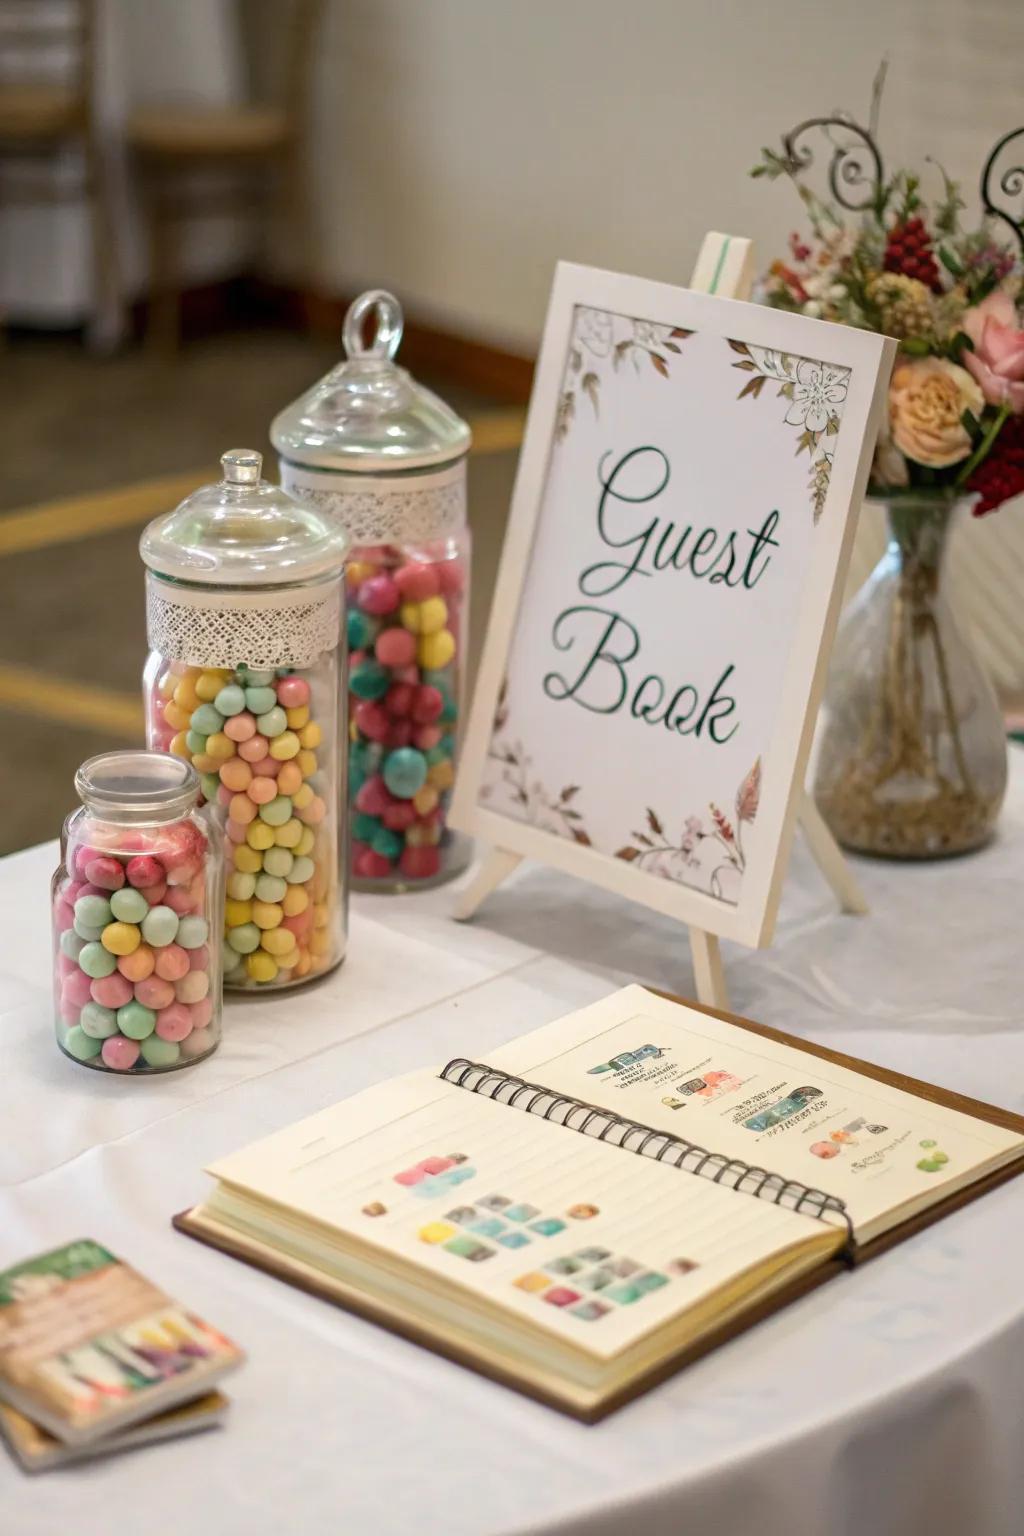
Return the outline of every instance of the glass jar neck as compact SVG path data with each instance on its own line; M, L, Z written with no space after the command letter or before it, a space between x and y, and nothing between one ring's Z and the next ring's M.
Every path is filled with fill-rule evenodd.
M888 559L899 571L903 580L910 583L922 599L938 591L951 531L958 512L970 503L970 498L956 497L903 496L885 501L888 538Z
M197 805L200 789L198 775L190 763L166 753L127 750L102 754L84 762L75 775L75 788L85 810L93 819L113 825L158 825L179 820Z

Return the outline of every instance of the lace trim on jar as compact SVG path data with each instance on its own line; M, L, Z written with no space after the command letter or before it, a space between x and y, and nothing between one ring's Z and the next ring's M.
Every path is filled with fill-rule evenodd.
M458 533L466 524L466 487L464 459L439 472L393 477L353 474L308 468L280 459L280 482L287 491L317 505L344 528L354 545L429 541Z
M233 591L179 587L150 574L147 580L147 633L150 647L164 657L195 666L234 668L243 664L256 669L309 666L339 644L341 617L341 583L336 578L325 584L278 590Z

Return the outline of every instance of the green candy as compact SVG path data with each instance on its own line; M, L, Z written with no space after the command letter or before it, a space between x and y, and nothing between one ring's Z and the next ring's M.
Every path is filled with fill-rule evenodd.
M255 951L260 944L261 934L259 929L254 923L247 923L229 929L227 933L227 943L237 954L246 955Z
M190 729L186 735L186 745L190 753L194 755L204 754L206 750L207 736Z
M203 773L200 778L201 787L204 798L208 801L216 801L220 783L219 775L211 773Z
M76 923L80 920L83 926L103 930L111 921L111 904L107 898L97 895L83 895L78 898L74 905Z
M350 691L357 697L364 700L380 700L390 687L391 677L390 670L375 660L367 659L356 666L351 672L349 680Z
M287 728L287 719L284 709L279 706L275 705L264 712L259 714L257 718L257 728L260 733L269 739L273 739L283 733Z
M84 1062L92 1059L99 1055L102 1048L101 1040L94 1038L84 1031L80 1025L74 1025L65 1035L63 1043L65 1050L76 1059Z
M385 827L381 826L369 842L374 852L393 860L399 856L405 843L402 835Z
M219 713L227 718L243 712L246 707L246 692L236 684L227 684L217 694L214 701L214 706Z
M278 795L273 800L260 806L258 813L259 818L268 825L275 827L283 826L292 817L292 799L286 795Z
M149 911L149 905L144 896L137 890L129 886L125 886L110 897L110 906L114 917L120 921L132 924L139 924Z
M259 901L271 903L280 903L286 894L287 882L283 878L264 873L258 877L255 886L255 896Z
M116 957L103 947L101 943L93 941L85 944L78 958L78 963L82 971L88 976L94 979L104 978L112 974L116 967Z
M263 852L263 869L267 874L277 877L287 877L292 867L294 860L294 855L290 850L276 845Z
M347 625L348 644L351 650L367 650L375 639L380 627L379 622L370 616L358 610L353 610L348 614Z
M307 856L300 856L294 859L292 867L286 879L289 884L304 884L314 876L314 864L312 859Z
M211 703L203 703L192 714L190 724L193 731L204 736L208 736L222 731L224 723L224 717Z
M163 947L173 942L178 932L179 922L178 916L171 908L164 905L157 905L150 908L141 924L142 934L147 943L155 947Z
M77 961L87 941L74 932L74 928L69 928L60 935L59 946L62 953L69 958Z
M79 1022L81 1028L91 1038L103 1040L117 1033L117 1018L114 1010L92 1001L85 1004L81 1011Z
M155 1035L150 1035L142 1040L141 1049L141 1056L150 1067L164 1067L169 1066L177 1062L180 1056L180 1046L175 1042L165 1040Z
M154 1032L156 1021L156 1012L135 1000L117 1009L117 1024L122 1034L132 1039L143 1040Z
M102 926L95 926L84 923L76 916L74 920L73 929L74 933L86 943L99 941L104 930Z
M209 925L204 918L193 915L180 918L176 936L176 941L179 946L188 950L197 949L206 942L209 935Z
M273 709L277 703L276 694L271 686L254 686L245 688L245 703L248 710L255 715L261 715Z
M246 689L252 688L267 687L274 682L275 674L274 670L261 670L249 668L246 664L241 664L236 671L236 676L240 684Z
M353 800L367 779L367 774L365 770L356 764L350 764L348 778L349 799Z
M380 819L367 813L358 812L353 819L352 828L353 834L357 840L366 843L371 843L373 838L381 828Z

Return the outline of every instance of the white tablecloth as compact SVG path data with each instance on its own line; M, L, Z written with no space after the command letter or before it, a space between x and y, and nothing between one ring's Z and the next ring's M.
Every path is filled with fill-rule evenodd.
M10 857L0 870L0 1266L79 1236L94 1235L231 1331L250 1352L250 1364L228 1384L235 1405L227 1429L30 1481L0 1457L0 1529L4 1536L107 1536L113 1529L134 1536L270 1536L290 1530L316 1536L523 1536L527 1533L666 1536L1018 1536L1024 1524L1024 1296L1024 1183L1012 1182L880 1259L806 1298L593 1428L576 1423L173 1233L168 1217L204 1193L203 1163L394 1072L488 1049L634 978L692 992L686 937L669 922L550 873L530 868L493 897L469 928L447 918L452 893L355 901L349 961L328 983L288 999L231 1002L221 1051L198 1069L148 1081L111 1080L75 1067L55 1050L50 1015L46 883L56 855L52 845ZM1024 760L1017 753L999 840L975 858L913 867L863 861L857 866L873 908L863 920L839 915L804 849L797 849L773 949L726 952L736 1010L1018 1110L1024 1109L1019 949L1024 811Z

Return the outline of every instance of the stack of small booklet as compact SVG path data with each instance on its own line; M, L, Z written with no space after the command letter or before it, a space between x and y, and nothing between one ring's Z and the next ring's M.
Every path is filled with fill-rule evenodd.
M244 1359L237 1346L94 1241L85 1238L0 1272L0 1431L21 1466L32 1472L202 1430L223 1422L229 1401L212 1386Z
M176 1220L184 1231L585 1420L597 1419L677 1366L1023 1168L1024 1120L752 1023L678 1004L635 985L475 1060L472 1055L369 1089L222 1160L208 1170L217 1182L202 1204Z

